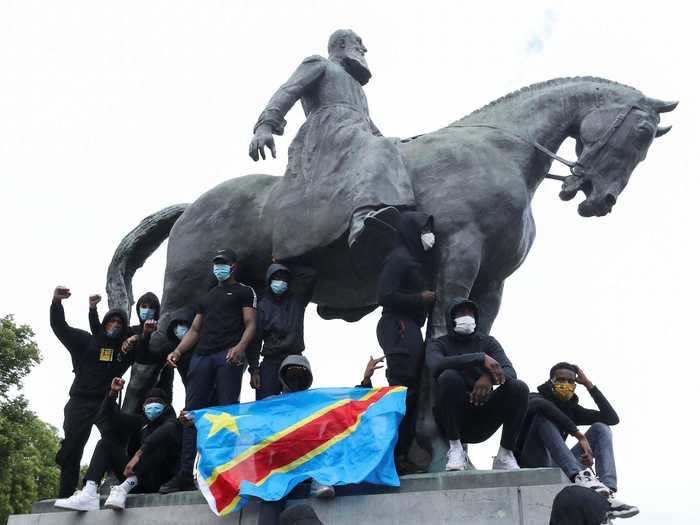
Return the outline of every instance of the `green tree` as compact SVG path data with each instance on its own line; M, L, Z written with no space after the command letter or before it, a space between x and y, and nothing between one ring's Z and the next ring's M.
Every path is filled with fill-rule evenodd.
M41 359L31 328L25 325L16 325L12 316L0 317L0 524L4 524L10 514L29 512L33 501L53 496L57 490L59 471L54 461L59 445L59 439L55 428L43 422L29 409L27 401L20 393L23 379Z

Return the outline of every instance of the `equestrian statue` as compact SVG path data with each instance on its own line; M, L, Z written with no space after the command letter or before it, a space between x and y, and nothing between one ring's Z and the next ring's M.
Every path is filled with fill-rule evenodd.
M307 118L289 148L288 166L284 176L257 174L234 177L209 190L192 203L170 206L144 219L118 246L108 271L107 286L110 307L132 307L132 276L164 239L169 238L160 326L167 327L172 313L192 302L211 285L210 255L222 247L233 247L240 258L239 280L262 289L269 261L305 262L318 270L318 282L312 299L321 317L356 321L376 308L377 267L361 263L387 242L386 233L372 224L393 222L391 210L416 209L433 216L435 237L434 286L436 298L428 324L429 338L445 334L444 310L452 300L469 297L480 305L480 330L488 333L498 313L505 281L524 262L536 236L531 200L555 161L568 165L571 174L562 178L561 199L568 200L583 192L577 211L583 217L601 217L610 213L638 163L644 159L653 140L671 129L660 125L660 113L672 111L678 103L649 98L633 87L596 77L559 78L531 85L500 98L438 130L404 140L384 138L371 120L363 86L372 76L364 56L367 49L354 31L340 30L331 35L328 58L313 56L305 59L284 85L275 93L257 121L249 153L255 159L264 158L266 148L275 156L274 134L283 134L286 112L300 99ZM442 446L429 406L433 380L425 373L421 394L417 441L433 458L432 471L439 468ZM575 139L577 160L570 162L555 153L568 137ZM154 370L143 364L132 372L134 387L147 382ZM166 351L167 337L158 331L150 343Z

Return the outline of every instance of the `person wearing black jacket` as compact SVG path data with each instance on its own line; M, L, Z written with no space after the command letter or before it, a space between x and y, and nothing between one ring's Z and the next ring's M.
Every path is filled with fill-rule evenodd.
M422 212L405 211L401 214L398 228L399 236L395 247L385 260L378 279L377 288L378 304L383 307L382 314L377 326L377 339L386 357L386 375L389 385L407 386L406 413L401 423L396 451L397 466L402 473L413 468L407 457L415 433L420 375L424 359L424 344L421 329L427 317L428 311L435 298L435 292L430 290L429 267L429 253L435 242L432 217Z
M522 466L537 467L559 466L574 483L594 490L605 496L612 496L617 490L617 478L610 426L617 425L619 417L607 399L578 366L565 362L559 362L550 369L549 381L539 386L537 393L530 394L527 413L517 444L517 455ZM599 410L583 408L574 392L578 383L585 386ZM618 513L618 517L629 517L622 514L639 513L638 509L611 497L612 510ZM578 440L578 444L571 449L566 446L566 438L570 434ZM579 425L591 425L585 433L579 430ZM598 476L591 471L594 461Z
M449 442L446 470L464 470L469 462L462 443L480 443L487 439L503 426L499 450L493 461L493 469L513 470L520 468L513 454L515 448L517 435L527 409L528 386L518 378L512 365L496 338L478 332L478 307L473 301L462 300L454 303L446 313L447 335L431 340L428 344L426 354L426 364L437 383L436 420ZM493 385L500 385L494 392Z
M290 268L282 264L274 263L269 266L266 275L266 292L258 302L255 338L248 348L247 355L251 377L251 387L255 389L257 400L281 393L283 388L279 378L280 365L288 355L301 354L305 350L304 337L304 314L313 294L317 273L311 267L297 266ZM264 358L259 365L260 355Z
M56 500L55 507L83 511L99 509L99 495L97 490L104 476L111 471L123 482L112 487L104 507L119 510L124 510L127 493L133 490L143 493L156 492L161 484L174 474L180 450L181 430L173 409L165 393L160 389L155 388L148 391L142 409L142 415L133 415L122 412L115 400L125 384L122 378L113 378L109 393L102 403L97 419L102 435L96 446L86 473L84 488L69 498Z
M172 393L172 374L163 381L159 381L159 373L165 362L165 355L160 359L153 359L146 363L134 363L122 407L125 412L138 413L141 409L142 404L146 391L157 384ZM151 337L143 332L147 324L152 325L155 331L160 313L160 302L156 294L152 292L146 292L137 300L136 311L139 324L128 327L128 336L124 344L129 346L124 347L125 352L130 350L145 337ZM91 332L95 335L100 333L100 325L97 310L97 305L101 300L101 296L94 295L90 297L89 317ZM166 383L169 378L170 384Z
M55 335L71 355L74 377L69 393L69 400L64 409L64 439L55 459L61 470L59 489L59 497L64 498L73 494L78 482L80 463L84 447L89 437L93 423L112 378L122 376L136 359L141 357L138 351L126 352L120 351L125 338L128 319L124 310L112 309L104 316L99 335L94 335L67 325L61 301L71 296L70 289L60 286L55 289L50 310L50 325Z

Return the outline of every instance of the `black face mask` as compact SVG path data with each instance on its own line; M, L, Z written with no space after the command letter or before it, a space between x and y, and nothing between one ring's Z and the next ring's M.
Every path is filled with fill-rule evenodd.
M290 392L295 392L307 389L309 387L308 382L308 376L305 369L298 367L287 367L284 372L284 382Z

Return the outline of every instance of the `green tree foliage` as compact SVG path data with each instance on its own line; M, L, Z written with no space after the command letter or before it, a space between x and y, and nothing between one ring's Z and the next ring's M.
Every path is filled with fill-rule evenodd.
M34 365L40 362L40 356L31 328L25 325L16 325L12 316L0 317L0 524L4 524L10 514L29 512L32 502L55 495L58 483L59 471L54 461L59 445L56 429L40 420L28 407L26 399L19 394L9 397L12 389L20 390L23 379Z

